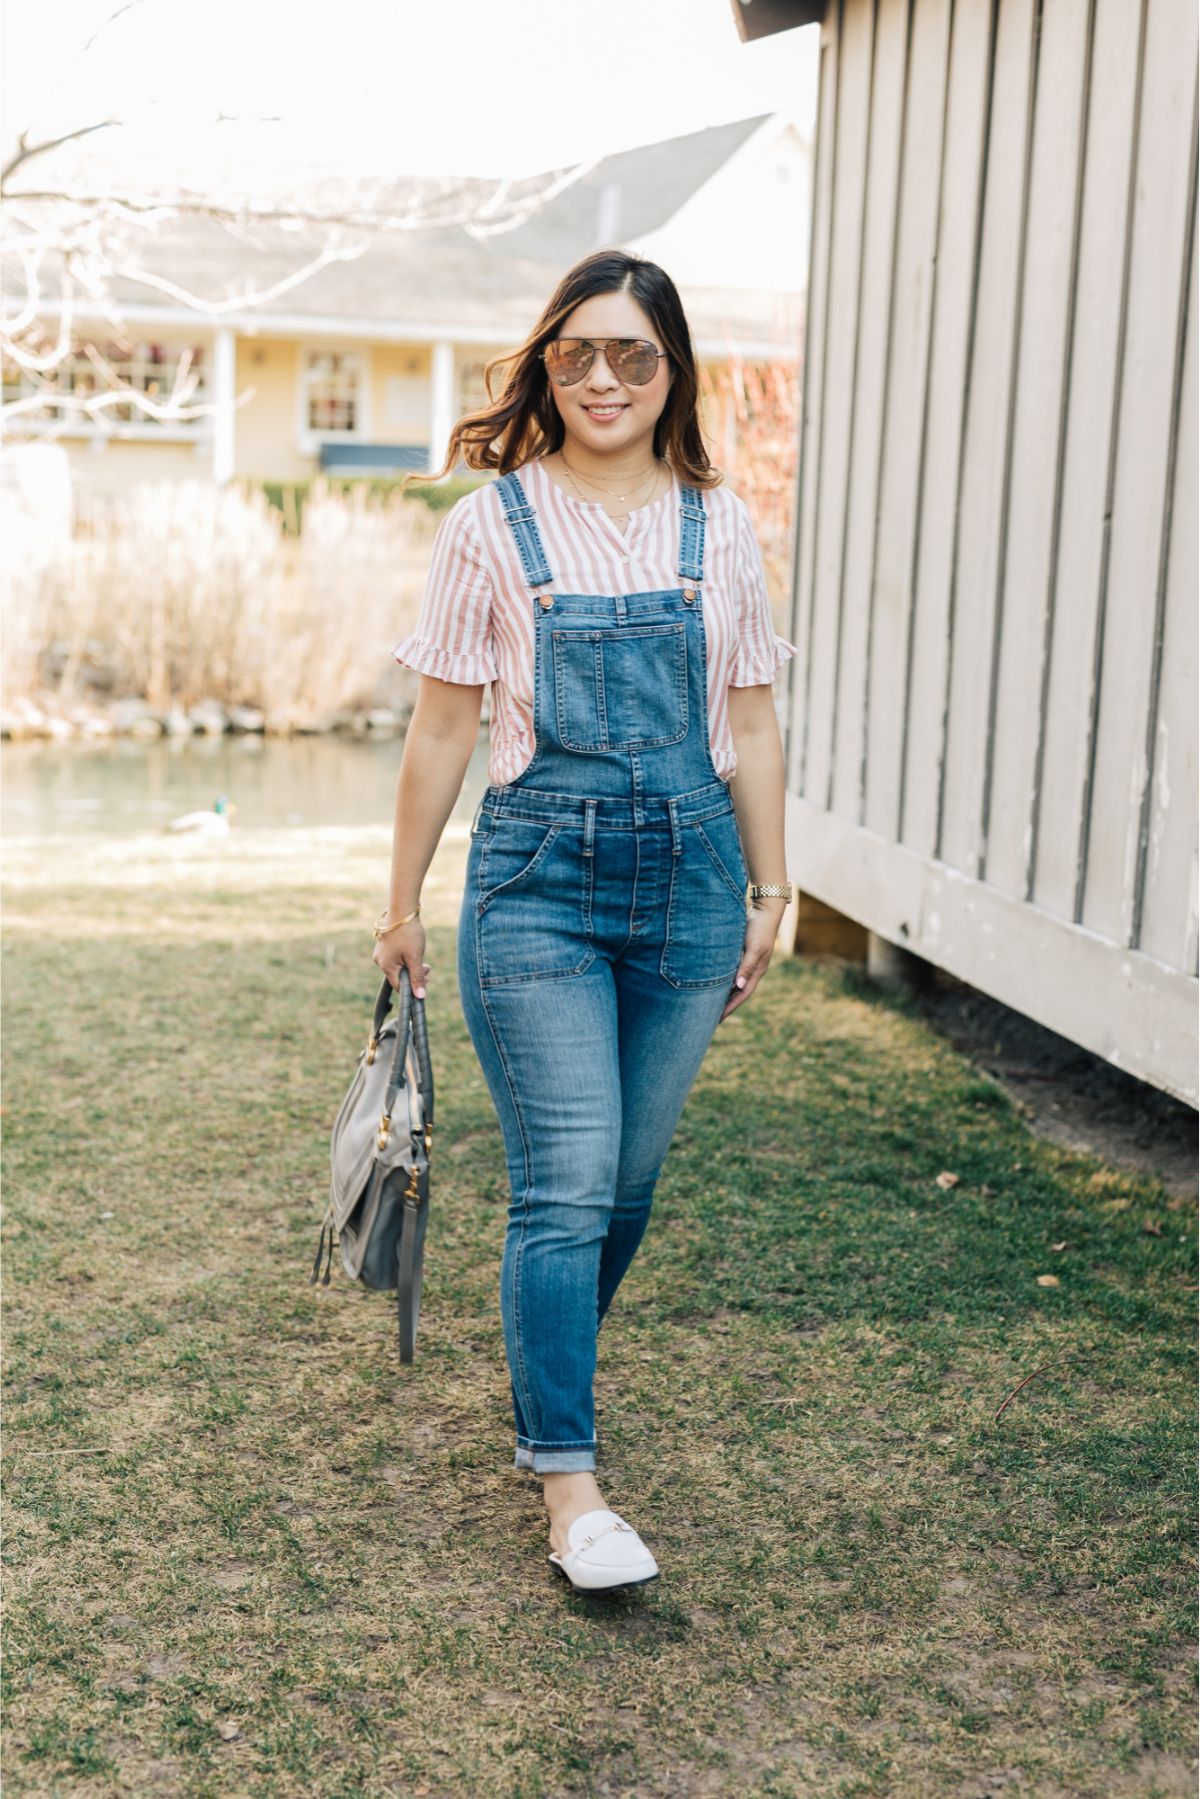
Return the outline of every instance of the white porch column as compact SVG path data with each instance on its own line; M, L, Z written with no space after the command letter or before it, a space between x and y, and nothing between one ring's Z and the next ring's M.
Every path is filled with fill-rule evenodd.
M211 401L213 405L213 479L217 485L224 485L233 477L235 466L235 433L236 339L234 330L228 326L221 326L214 331Z
M455 401L455 356L453 343L440 341L433 344L431 368L431 393L429 473L441 467L446 454L450 433L457 416Z

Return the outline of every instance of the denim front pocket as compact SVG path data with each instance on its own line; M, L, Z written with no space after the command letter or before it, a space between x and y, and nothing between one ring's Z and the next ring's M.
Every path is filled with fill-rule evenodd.
M683 622L601 629L554 629L552 633L556 719L560 741L565 748L585 752L653 748L680 742L688 730L687 652L685 626Z
M744 947L746 920L745 882L748 876L735 815L731 810L702 822L683 825L679 852L672 857L672 874L665 939L659 970L670 985L681 988L732 984Z
M567 826L501 816L482 846L478 876L476 919L479 977L482 986L581 973L595 958L589 935L591 859L582 854L581 832Z

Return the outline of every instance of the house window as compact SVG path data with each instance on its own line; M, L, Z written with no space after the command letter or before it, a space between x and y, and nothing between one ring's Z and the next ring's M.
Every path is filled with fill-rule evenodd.
M459 416L480 411L490 404L484 377L485 360L464 360L458 366L459 386ZM504 369L493 370L493 390L497 395L503 386Z
M123 389L142 394L158 409L167 405L180 380L179 404L187 409L207 402L207 376L204 347L148 341L97 341L91 346L78 344L55 368L32 375L6 360L3 369L3 399L5 404L42 395L45 403L20 413L18 424L60 421L85 423L130 423L200 428L201 420L185 417L162 419L133 400L113 400L85 411L88 399ZM58 403L53 396L69 396L73 404Z
M305 422L308 430L319 433L352 433L360 429L362 413L362 358L358 352L318 350L308 352L305 365Z

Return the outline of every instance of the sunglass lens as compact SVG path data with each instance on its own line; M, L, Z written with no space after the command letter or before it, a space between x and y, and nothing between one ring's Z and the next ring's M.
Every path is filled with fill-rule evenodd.
M659 358L654 346L645 340L628 340L613 345L608 358L610 367L619 380L637 385L644 384L652 380L657 369Z
M591 363L593 352L588 344L574 340L555 340L545 347L545 365L548 377L557 384L571 384L583 378Z

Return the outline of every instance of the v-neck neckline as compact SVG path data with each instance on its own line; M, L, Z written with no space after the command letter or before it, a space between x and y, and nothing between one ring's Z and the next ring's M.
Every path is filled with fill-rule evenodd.
M553 489L566 505L581 512L598 518L602 529L625 551L637 535L642 535L645 521L666 503L677 498L678 479L674 469L670 469L670 484L656 499L631 510L625 531L621 531L600 501L587 501L571 494L556 482L542 465L543 457L534 458L541 481Z

